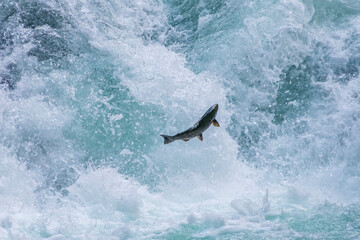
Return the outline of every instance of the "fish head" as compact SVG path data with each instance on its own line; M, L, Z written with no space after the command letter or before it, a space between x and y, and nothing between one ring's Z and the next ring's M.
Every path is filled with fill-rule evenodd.
M214 104L213 106L213 110L218 111L218 106L219 108L218 104Z
M201 121L205 120L205 122L210 123L213 121L216 116L217 112L219 107L218 104L215 104L211 106L205 113L201 118L199 121L201 122Z
M211 112L216 113L217 112L219 107L218 104L214 104L211 108Z
M209 110L211 111L209 111L213 117L215 117L217 113L219 107L218 104L214 104Z

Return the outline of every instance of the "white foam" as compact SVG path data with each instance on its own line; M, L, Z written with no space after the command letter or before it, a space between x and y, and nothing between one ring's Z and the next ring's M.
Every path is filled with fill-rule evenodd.
M123 114L114 114L116 115L112 115L110 118L110 121L113 122L121 120L123 118Z
M67 238L61 234L57 234L55 235L54 235L50 237L46 238L46 239L51 240L67 240Z
M0 165L1 163L0 173L0 236L7 236L1 239L6 239L10 236L17 236L17 233L21 232L25 225L31 224L38 216L35 210L34 204L37 196L34 192L36 185L36 179L32 174L32 173L26 170L25 166L19 165L15 157L13 157L10 150L0 144Z
M351 167L337 162L313 172L313 176L306 175L285 184L280 181L284 178L266 179L263 171L250 168L238 154L238 144L226 131L232 114L226 106L228 89L222 85L223 80L215 74L230 70L221 64L230 57L232 66L239 67L239 76L250 68L235 54L249 56L250 66L260 73L258 77L263 79L259 88L239 90L244 100L233 111L245 111L240 120L240 124L258 124L259 118L251 119L247 110L252 104L267 105L270 97L277 92L271 87L285 66L293 64L298 66L310 49L307 43L313 40L330 43L334 50L333 56L348 57L347 52L342 50L344 38L349 32L328 33L327 29L320 31L319 37L310 37L317 29L305 35L305 39L288 40L300 36L304 26L311 18L313 11L308 1L280 1L281 9L274 7L264 16L248 16L242 23L248 30L235 31L230 40L230 47L243 46L218 57L219 52L214 51L214 58L225 58L208 65L215 71L196 73L189 69L185 56L170 50L158 41L148 41L152 31L166 26L166 15L158 1L120 1L114 2L81 0L64 2L80 30L87 36L91 46L110 55L114 64L120 66L116 75L120 83L126 86L139 104L153 105L163 110L168 125L163 130L170 134L192 124L195 117L200 115L211 105L216 102L221 105L218 115L221 128L211 128L205 132L203 143L194 138L189 143L177 142L167 146L154 144L147 156L150 163L158 167L166 180L157 186L157 192L151 192L137 181L120 174L114 169L109 168L89 170L83 173L79 172L79 178L61 196L37 193L38 183L43 182L37 170L29 171L13 156L14 150L8 148L22 142L27 131L34 130L41 141L57 142L61 136L63 127L71 120L71 110L65 110L53 104L41 94L46 90L42 77L34 75L24 76L10 101L5 91L0 91L1 112L0 124L9 144L5 147L0 145L0 238L20 239L46 237L50 239L131 239L160 237L170 229L177 229L183 224L205 224L205 230L193 237L208 237L244 231L287 231L287 226L266 220L267 216L278 217L295 209L306 210L327 198L332 201L355 202L359 200L359 177L353 173ZM312 141L314 149L327 149L328 138L332 144L343 133L349 136L344 143L350 151L344 158L357 160L359 127L356 121L348 123L348 119L356 118L358 104L353 94L359 92L358 80L354 79L344 86L336 82L323 84L336 104L332 107L322 105L330 112L310 118L309 131L299 137L285 135L269 138L269 142L260 142L264 147L256 152L262 156L256 159L260 164L267 161L269 155L275 156L274 163L285 164L274 154L278 150L297 149L299 140ZM42 158L44 164L69 164L76 154L59 144L52 148L48 157ZM14 54L4 59L5 63L24 56L30 45L24 45L24 49L15 49ZM290 160L295 170L307 154L302 152ZM48 75L65 84L68 75L61 76L61 71L54 71ZM268 115L266 123L270 133L287 130L274 128ZM112 123L124 119L122 113L108 116ZM75 100L75 88L71 86L64 91ZM261 206L261 199L267 185L271 186L270 197L266 193ZM95 99L109 108L110 98ZM199 27L209 22L210 15L200 19ZM354 32L358 31L359 17L352 21ZM135 154L128 149L119 149L121 155ZM278 42L269 41L277 35ZM274 18L270 15L279 13L283 14ZM274 49L263 49L273 44ZM38 162L40 158L34 157L34 162ZM246 127L245 134L252 128ZM343 126L349 126L342 133ZM272 68L273 61L278 64Z
M138 189L141 187L135 183L118 174L115 169L98 169L100 170L93 171L81 176L76 183L68 188L69 192L69 197L81 205L88 206L94 206L94 207L89 214L95 213L108 212L113 213L117 211L123 213L126 217L136 218L139 214L141 203L138 194Z
M120 153L120 155L131 155L134 153L132 152L128 149L123 149Z
M8 233L4 228L0 228L0 239L8 239L9 237Z
M251 218L247 218L251 221L264 221L264 214L265 214L270 211L270 203L268 199L268 191L267 189L265 196L264 196L262 205L259 205L249 199L235 199L230 202L231 206L242 216L246 217L250 217Z
M187 220L189 224L193 224L200 223L207 225L212 228L217 228L221 227L225 225L225 221L224 217L219 214L211 213L205 213L201 215L194 213L193 213L188 216Z

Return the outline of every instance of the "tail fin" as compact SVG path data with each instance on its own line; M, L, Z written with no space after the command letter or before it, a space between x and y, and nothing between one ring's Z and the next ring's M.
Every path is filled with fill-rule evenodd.
M161 133L160 137L161 135L164 139L164 144L166 144L170 143L174 141L171 136L166 135L162 135Z

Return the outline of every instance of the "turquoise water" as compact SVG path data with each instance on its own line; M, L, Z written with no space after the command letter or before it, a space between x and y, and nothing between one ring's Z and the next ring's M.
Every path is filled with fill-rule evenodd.
M307 239L360 239L360 5L358 0L218 1L190 0L186 1L158 0L135 1L125 0L49 0L16 1L2 0L0 7L0 239ZM210 127L204 134L204 141L175 142L165 146L159 134L174 134L191 127L214 102L219 104L218 120L220 128Z

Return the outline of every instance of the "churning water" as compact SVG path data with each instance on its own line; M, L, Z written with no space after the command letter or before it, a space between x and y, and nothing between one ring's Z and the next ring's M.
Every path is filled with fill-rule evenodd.
M1 0L0 8L0 239L292 239L360 239L360 0L273 0L269 1L247 0L138 0ZM191 126L214 102L220 105L217 119L222 128L210 127L204 134L204 142L193 139L188 142L178 141L165 146L159 134L175 134Z

